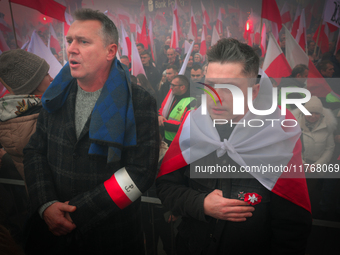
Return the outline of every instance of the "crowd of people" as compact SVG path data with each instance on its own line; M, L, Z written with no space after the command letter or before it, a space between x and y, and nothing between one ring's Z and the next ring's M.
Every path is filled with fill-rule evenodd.
M340 144L340 86L336 78L340 78L340 50L335 53L335 42L330 43L329 52L321 54L311 36L317 27L312 26L308 32L307 54L334 93L323 97L314 96L303 106L312 114L307 116L300 109L290 105L291 117L296 119L299 125L285 129L278 125L271 129L267 125L268 134L239 126L213 125L214 118L237 122L249 119L247 102L244 115L233 114L233 97L223 88L210 88L218 82L231 83L238 87L246 97L251 86L254 105L264 110L270 106L264 94L273 87L307 88L309 68L303 64L296 65L289 77L268 77L261 69L261 51L258 46L247 46L234 16L224 17L229 33L220 34L220 40L213 46L211 33L206 36L207 55L200 54L202 28L198 27L199 34L193 43L192 52L185 54L184 38L180 38L179 48L170 48L171 36L168 27L156 23L153 53L141 43L136 43L145 74L132 75L129 56L119 54L118 31L114 23L102 13L88 9L79 9L75 14L75 19L66 36L68 62L53 80L48 73L49 67L45 60L22 49L12 49L0 54L0 81L9 92L2 98L0 119L1 169L20 172L18 178L24 179L29 205L24 226L25 230L20 239L26 254L143 254L145 245L147 254L154 254L154 246L160 236L167 254L172 254L169 222L180 222L176 239L176 254L247 254L254 252L264 254L305 254L307 243L312 227L312 218L334 221L340 221L339 179L328 177L312 169L326 165L339 166ZM241 176L231 174L210 178L190 178L194 166L207 164L228 165L238 170L245 166L267 163L291 165L296 164L313 166L304 170L306 177L279 178L246 174ZM149 224L150 208L141 205L141 194L159 198L163 204L151 211L157 225ZM285 96L290 99L303 99L305 94L291 93ZM56 52L51 49L57 59L63 64L63 50ZM284 53L285 35L280 34L280 44ZM187 32L189 23L182 19L183 31ZM203 97L204 90L219 96ZM201 114L202 104L207 105L207 114ZM44 39L46 30L42 29L39 34ZM187 57L185 71L180 72ZM279 107L272 115L278 117ZM15 244L13 250L21 254ZM10 235L4 228L4 235Z

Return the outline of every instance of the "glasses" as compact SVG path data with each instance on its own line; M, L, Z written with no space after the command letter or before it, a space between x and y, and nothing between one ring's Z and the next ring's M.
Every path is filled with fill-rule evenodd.
M182 86L184 85L178 85L170 84L171 87Z

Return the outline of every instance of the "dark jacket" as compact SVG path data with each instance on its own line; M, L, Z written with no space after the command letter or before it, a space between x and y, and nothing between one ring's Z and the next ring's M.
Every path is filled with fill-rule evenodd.
M158 89L157 86L159 83L161 79L161 75L159 71L150 60L149 66L143 66L148 80L150 83L152 87L155 91Z
M178 228L177 247L177 254L245 254L299 254L303 255L311 228L312 218L308 211L268 190L248 173L234 176L230 174L217 179L210 179L204 178L196 179L190 178L190 168L195 169L195 166L216 165L235 166L239 169L238 165L226 154L219 159L214 151L213 153L197 161L193 164L159 177L156 182L158 195L164 206L176 216L182 216L182 222ZM204 214L204 209L203 205L205 197L216 189L222 190L224 198L239 199L240 192L249 193L256 193L262 196L262 202L256 205L252 216L244 222L235 222L218 220Z
M129 175L141 192L146 191L153 183L157 168L159 145L158 123L155 100L143 89L136 85L132 85L132 98L136 124L137 140L137 145L122 149L121 161L107 164L107 158L90 156L88 154L90 144L89 135L90 117L77 140L74 117L77 85L71 88L70 93L64 105L54 113L48 113L43 109L38 118L36 131L24 151L25 174L30 200L31 224L35 227L28 244L34 248L43 249L48 249L48 254L66 254L72 247L76 247L78 252L87 252L95 254L113 253L118 254L130 254L139 253L143 243L140 220L140 199L121 210L113 201L106 190L103 183L111 177L118 169L125 167ZM55 237L49 232L45 223L38 215L37 210L40 206L52 200L57 200L61 202L70 201L69 204L77 207L76 211L69 214L76 225L76 229L66 236ZM32 254L39 254L33 250Z

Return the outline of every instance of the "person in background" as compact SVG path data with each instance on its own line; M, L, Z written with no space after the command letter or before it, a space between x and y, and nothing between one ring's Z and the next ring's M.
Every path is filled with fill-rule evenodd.
M35 133L38 116L42 108L41 97L52 81L53 80L48 72L50 67L45 60L39 57L34 54L21 49L16 49L4 52L0 56L0 80L10 93L0 99L1 102L0 107L1 111L0 118L0 142L4 149L11 157L20 175L24 180L24 168L23 161L24 157L23 150L33 133Z

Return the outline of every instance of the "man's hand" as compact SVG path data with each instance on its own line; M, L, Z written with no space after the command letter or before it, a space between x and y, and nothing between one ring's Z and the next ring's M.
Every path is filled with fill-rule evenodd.
M164 121L168 120L166 118L162 116L158 116L159 127L160 126L164 126Z
M65 235L69 233L74 229L76 228L76 225L73 223L69 214L70 212L74 212L77 208L74 206L68 205L68 201L64 203L58 202L54 203L46 209L43 213L43 218L48 226L50 231L56 236Z
M205 197L204 202L204 214L208 215L217 219L239 222L246 221L246 218L252 216L252 212L256 209L250 205L246 202L240 200L234 199L230 199L224 198L221 190L216 189Z

